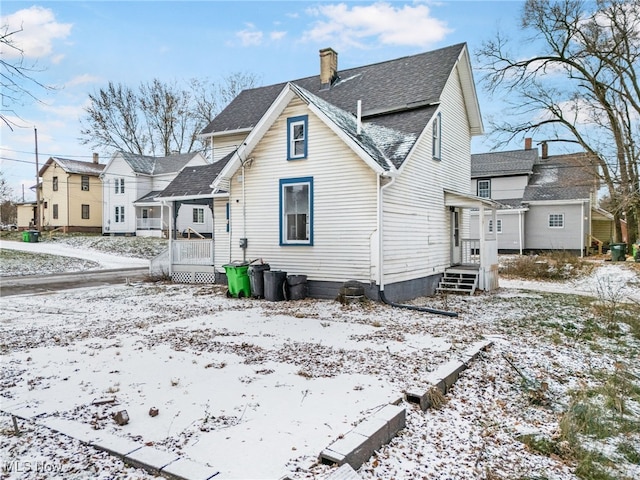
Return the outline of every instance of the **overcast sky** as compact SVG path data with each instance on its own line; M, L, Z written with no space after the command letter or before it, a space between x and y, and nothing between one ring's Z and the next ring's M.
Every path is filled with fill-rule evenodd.
M237 71L257 74L261 86L317 74L319 69L318 49L331 46L339 53L339 70L414 54L462 42L468 43L471 54L498 29L517 36L522 1L367 1L345 2L283 1L208 1L187 2L156 1L46 1L42 2L2 1L2 25L21 32L11 36L24 53L25 65L34 65L33 77L43 84L57 87L49 91L25 84L40 102L25 96L21 102L3 106L3 113L16 124L12 131L3 124L0 128L0 167L20 199L24 183L26 201L35 197L28 188L36 183L34 126L37 130L40 165L51 155L90 161L92 149L80 143L80 119L88 102L88 96L111 81L134 87L153 78L182 82L194 77L217 80ZM484 116L501 110L499 102L489 100L478 84L481 110ZM474 152L488 151L489 143L477 138L473 145ZM11 60L12 50L2 49L2 59ZM103 164L112 152L98 151Z

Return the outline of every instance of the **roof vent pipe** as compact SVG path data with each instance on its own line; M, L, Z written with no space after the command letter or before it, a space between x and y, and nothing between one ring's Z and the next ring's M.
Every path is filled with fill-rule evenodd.
M357 133L359 136L361 132L362 122L361 124L362 112L362 101L358 99L357 104Z

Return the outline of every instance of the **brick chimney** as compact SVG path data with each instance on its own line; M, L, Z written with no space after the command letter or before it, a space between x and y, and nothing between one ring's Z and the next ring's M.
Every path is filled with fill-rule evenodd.
M549 157L548 150L548 145L546 141L542 141L544 142L541 142L541 148L542 152L541 153L541 157L542 159L546 159Z
M330 88L331 84L334 82L338 75L338 54L331 48L324 48L319 51L320 59L320 77L321 89Z
M98 164L99 162L99 154L94 152L93 155L93 162L94 164Z
M531 137L527 137L526 139L525 137L525 144L524 149L527 150L531 150L532 148L532 139Z

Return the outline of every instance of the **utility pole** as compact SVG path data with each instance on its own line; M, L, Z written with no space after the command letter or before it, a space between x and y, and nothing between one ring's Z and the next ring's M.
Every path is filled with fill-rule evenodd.
M35 145L35 153L36 175L36 230L39 231L41 230L41 214L40 195L39 172L38 148L37 133L37 129L34 125Z

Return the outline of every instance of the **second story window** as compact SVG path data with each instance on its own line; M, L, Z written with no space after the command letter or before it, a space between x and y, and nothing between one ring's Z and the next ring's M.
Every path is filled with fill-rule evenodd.
M84 175L82 176L81 177L81 190L84 191L89 191L89 176L85 175Z
M306 158L307 156L308 131L307 130L308 116L303 116L293 117L287 119L288 132L287 133L288 144L287 151L287 158L290 160Z
M477 183L477 196L483 198L491 198L491 184L490 180L478 180Z
M52 187L53 191L58 191L58 185L59 187L58 181L58 177L56 176L54 176L52 180Z
M124 178L117 178L113 181L115 181L115 194L124 194Z
M439 113L433 118L432 133L432 156L434 160L441 160L441 114Z

